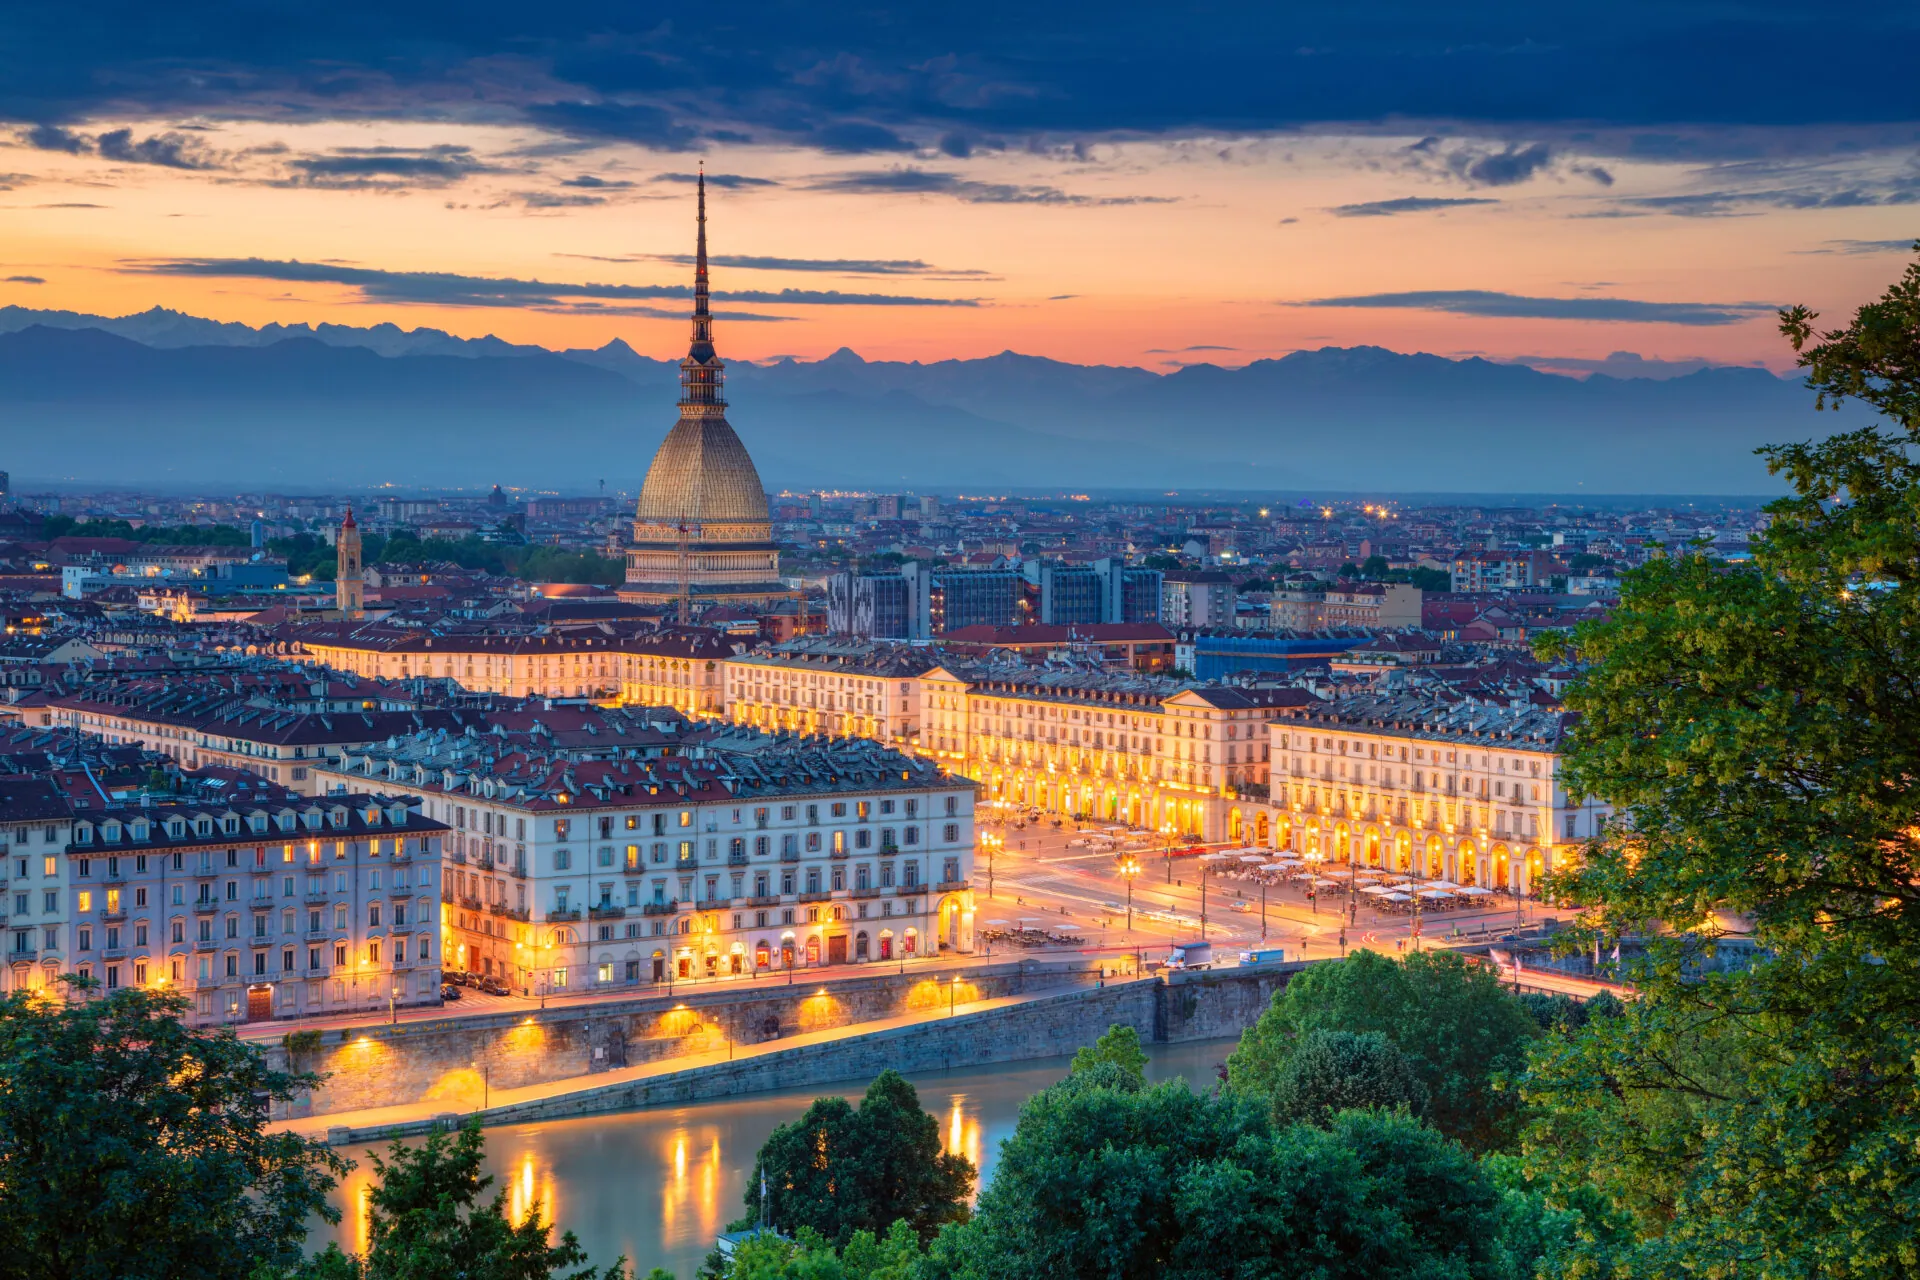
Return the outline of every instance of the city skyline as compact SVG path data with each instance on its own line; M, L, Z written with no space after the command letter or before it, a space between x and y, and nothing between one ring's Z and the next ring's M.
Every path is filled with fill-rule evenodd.
M184 31L48 36L23 23L10 56L24 59L0 108L8 249L0 266L0 304L120 315L158 305L226 321L421 326L562 348L624 340L649 356L672 357L686 309L684 196L704 159L728 238L714 262L716 308L737 359L820 358L847 346L872 359L934 360L1014 350L1088 365L1242 364L1299 349L1369 344L1587 373L1614 354L1787 368L1772 310L1802 300L1833 316L1869 298L1914 238L1920 186L1912 105L1854 58L1823 69L1816 21L1753 10L1449 15L1448 41L1398 10L1339 17L1229 13L1174 31L1135 13L1023 15L1024 41L921 19L868 23L835 13L804 32L779 15L743 11L705 28L572 10L465 15L458 35L398 16L368 36L349 7L271 42L193 16ZM1874 18L1875 46L1892 67L1916 41L1911 22ZM1791 65L1802 89L1788 97L1759 87Z

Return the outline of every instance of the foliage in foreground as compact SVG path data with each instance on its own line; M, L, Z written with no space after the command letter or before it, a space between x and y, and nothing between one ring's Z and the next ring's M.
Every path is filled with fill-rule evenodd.
M890 1068L873 1081L857 1109L840 1097L818 1098L798 1120L776 1129L759 1152L744 1197L748 1215L735 1228L750 1226L760 1218L762 1179L767 1187L766 1218L785 1234L809 1227L837 1248L846 1246L858 1231L881 1237L902 1220L922 1239L930 1238L943 1224L964 1218L976 1171L966 1159L942 1150L937 1120L925 1112L912 1085Z
M1233 1089L1273 1101L1288 1087L1290 1064L1316 1031L1382 1036L1402 1056L1425 1096L1421 1114L1436 1130L1481 1153L1511 1146L1519 1126L1518 1098L1496 1087L1498 1077L1524 1068L1527 1048L1539 1031L1535 1021L1489 970L1472 966L1451 952L1418 952L1399 961L1368 951L1357 951L1345 959L1317 964L1295 976L1243 1037L1226 1064ZM1415 1103L1415 1097L1382 1097L1369 1101Z
M1523 1087L1540 1116L1526 1138L1529 1171L1539 1183L1592 1188L1632 1221L1634 1243L1611 1258L1596 1246L1569 1274L1896 1277L1920 1269L1920 879L1920 685L1920 298L1920 262L1843 328L1820 333L1803 307L1782 312L1782 326L1823 402L1862 401L1887 424L1761 451L1791 485L1746 566L1686 554L1631 573L1609 624L1581 628L1570 642L1591 664L1566 699L1582 716L1569 761L1573 790L1613 801L1619 820L1552 889L1586 906L1588 938L1653 933L1639 997L1619 1018L1596 1019L1569 1041L1549 1041Z
M34 1280L138 1280L145 1277L239 1280L260 1264L286 1264L298 1259L312 1218L338 1221L326 1198L346 1166L323 1145L268 1128L269 1102L289 1100L310 1078L269 1070L260 1051L225 1032L197 1032L184 1026L185 998L140 987L99 993L88 983L69 979L69 1002L19 990L0 1000L0 1276Z
M944 1230L929 1248L927 1275L958 1280L1039 1280L1043 1277L1161 1280L1311 1276L1332 1280L1393 1274L1507 1280L1531 1276L1535 1258L1515 1256L1506 1241L1507 1198L1462 1148L1403 1114L1348 1111L1332 1117L1327 1127L1275 1127L1258 1101L1233 1093L1197 1095L1180 1079L1147 1088L1110 1063L1070 1077L1028 1101L972 1220Z

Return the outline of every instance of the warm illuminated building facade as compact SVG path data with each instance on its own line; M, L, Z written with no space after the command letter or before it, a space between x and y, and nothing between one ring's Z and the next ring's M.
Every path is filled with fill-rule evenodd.
M1586 841L1601 832L1609 807L1591 799L1575 803L1565 790L1561 746L1567 723L1566 713L1439 701L1405 694L1296 708L1272 726L1272 845L1312 860L1385 867L1461 884L1521 893L1535 893L1541 876L1577 859Z
M642 603L670 603L680 599L683 589L694 607L716 603L763 603L792 594L779 577L779 551L774 543L768 501L755 466L726 417L723 363L716 354L710 313L704 179L699 184L694 306L690 350L681 363L680 416L651 461L637 506L622 598Z
M981 784L983 798L1019 808L1118 823L1213 841L1256 840L1266 828L1267 726L1284 709L1312 699L1302 690L1189 685L1173 681L1082 673L976 674L938 667L922 679L926 726L921 751L968 773Z
M426 795L426 807L449 827L443 939L448 967L497 976L529 994L614 989L973 951L973 783L934 765L872 744L812 742L745 751L613 760L534 759L522 754L437 767L402 750L369 749L328 777L348 792L404 786Z
M104 989L141 985L169 986L190 998L189 1022L201 1026L440 1004L439 885L442 825L423 816L415 798L372 794L316 800L282 798L232 804L192 803L77 809L64 853L65 949L30 955L43 930L28 931L27 946L14 939L14 981L30 974L42 984L53 968L95 978Z
M772 731L787 731L841 738L865 738L912 751L920 742L922 690L919 681L934 663L925 650L855 640L818 638L737 655L720 663L725 716L731 723Z
M745 642L708 630L692 628L667 628L657 632L622 638L616 642L619 702L629 706L671 707L690 717L718 718L724 711L723 664L747 648Z

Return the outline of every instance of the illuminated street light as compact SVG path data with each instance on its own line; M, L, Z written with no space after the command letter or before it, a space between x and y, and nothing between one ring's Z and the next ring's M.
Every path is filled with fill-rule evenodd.
M1133 910L1132 903L1134 879L1140 874L1141 868L1137 857L1128 854L1123 860L1118 869L1126 884L1127 896L1127 928L1129 932L1133 929Z

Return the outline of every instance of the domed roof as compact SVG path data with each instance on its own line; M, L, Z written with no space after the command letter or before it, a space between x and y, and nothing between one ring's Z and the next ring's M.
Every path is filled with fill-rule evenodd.
M767 497L755 467L740 439L722 416L682 417L656 451L642 489L636 513L641 521L660 524L691 523L765 523L770 519Z

